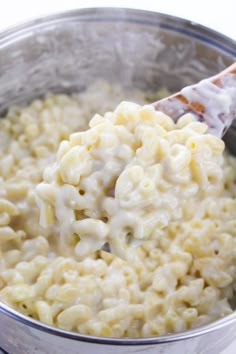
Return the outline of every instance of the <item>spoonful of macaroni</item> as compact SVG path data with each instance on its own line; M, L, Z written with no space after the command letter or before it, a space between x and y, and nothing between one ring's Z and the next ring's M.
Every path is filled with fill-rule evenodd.
M162 240L165 228L183 216L187 217L191 203L196 203L209 196L217 196L223 191L223 157L224 143L220 138L229 126L236 114L236 63L214 78L204 80L195 85L184 88L177 94L150 105L142 106L129 102L123 102L112 112L108 112L103 116L97 114L91 119L88 130L72 134L68 141L63 141L60 145L55 163L45 169L42 182L36 188L37 200L40 210L40 224L45 227L57 224L59 229L58 243L65 254L65 249L79 259L83 258L95 251L101 249L108 243L112 253L127 260L131 255L133 248L148 240Z

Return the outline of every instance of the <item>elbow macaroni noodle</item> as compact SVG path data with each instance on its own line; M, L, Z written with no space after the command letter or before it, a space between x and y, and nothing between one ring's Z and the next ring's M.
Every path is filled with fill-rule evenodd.
M233 311L232 299L235 291L236 263L236 159L223 151L224 145L222 141L206 133L205 125L194 121L190 115L181 118L176 124L169 118L147 106L123 103L113 112L94 116L87 131L89 119L95 113L103 114L112 109L123 99L135 100L142 105L147 104L147 96L136 91L133 95L118 88L102 82L92 86L82 93L71 97L64 95L49 96L22 108L11 107L6 117L0 119L0 299L18 311L39 321L68 330L91 335L117 337L141 337L166 334L190 329L223 317ZM113 254L99 250L107 240L111 244L113 252L125 258L129 252L131 261L127 262ZM39 225L39 215L42 223L46 228ZM150 101L156 100L151 96Z

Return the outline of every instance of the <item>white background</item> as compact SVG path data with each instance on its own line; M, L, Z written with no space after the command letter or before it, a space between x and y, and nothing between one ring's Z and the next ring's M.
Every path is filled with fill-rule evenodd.
M236 0L194 0L128 0L82 0L0 0L0 31L8 27L24 21L30 19L55 12L63 11L76 8L105 6L108 7L121 7L136 8L157 11L185 18L204 25L220 32L236 40ZM236 342L223 352L214 354L236 354Z
M3 28L25 20L30 18L39 16L57 11L61 11L74 8L83 7L88 7L107 6L137 8L154 10L186 18L217 30L231 37L236 40L236 27L235 23L236 13L236 4L235 0L177 0L99 0L26 0L0 0L0 28Z

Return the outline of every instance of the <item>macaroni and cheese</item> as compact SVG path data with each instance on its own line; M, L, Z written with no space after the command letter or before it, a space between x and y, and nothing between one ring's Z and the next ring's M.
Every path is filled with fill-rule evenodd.
M222 141L206 133L204 125L193 121L191 116L185 116L176 124L169 118L144 105L148 98L140 92L127 92L118 87L101 82L76 95L50 95L23 108L10 107L7 116L0 119L0 299L16 310L44 323L84 334L114 337L141 337L159 335L186 330L212 321L231 313L233 309L231 304L235 289L236 261L236 160L225 151ZM87 130L90 118L96 113L102 114L113 109L123 99L139 102L142 106L123 103L112 113L106 113L104 117L96 115L90 123L91 128ZM108 240L114 253L126 257L127 249L131 256L130 262L99 249ZM42 227L39 223L40 214L37 202L40 206ZM123 243L117 245L119 237Z
M152 105L141 106L130 102L123 102L112 112L108 112L103 117L97 114L89 123L90 129L70 135L69 141L62 141L57 154L57 162L44 171L44 182L37 187L38 201L41 211L41 225L48 226L55 223L55 217L59 222L61 247L74 243L76 256L82 258L101 248L108 242L114 255L127 259L133 254L129 246L139 245L144 241L159 238L162 230L166 228L170 221L181 220L186 203L193 199L200 201L211 196L217 197L223 192L223 161L222 154L224 147L223 141L216 137L206 133L207 125L195 121L190 113L180 118L176 124L171 118L160 112L156 112Z

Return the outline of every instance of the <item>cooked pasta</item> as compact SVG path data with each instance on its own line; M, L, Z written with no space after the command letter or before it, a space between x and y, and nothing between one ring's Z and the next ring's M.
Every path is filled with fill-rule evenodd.
M123 102L112 112L106 113L104 117L95 115L89 124L91 129L70 135L69 141L63 141L58 151L56 163L46 169L44 173L44 182L37 187L38 201L41 211L41 224L46 227L54 223L56 218L59 222L60 241L63 247L75 240L75 256L82 258L103 247L109 241L112 253L125 259L132 255L130 246L139 245L146 240L159 238L161 230L167 227L170 221L182 219L184 205L193 198L199 201L211 196L217 197L222 193L223 187L222 155L224 147L223 141L216 137L206 133L207 125L195 121L191 114L185 115L175 124L171 118L155 110L152 105L141 106L128 102Z
M205 125L193 122L191 115L184 116L175 126L173 121L143 105L148 103L144 93L136 92L131 93L106 83L99 83L76 95L50 95L23 108L10 107L7 116L0 119L0 299L16 310L41 322L68 330L90 335L114 337L144 337L183 331L210 322L227 315L233 311L231 303L234 294L236 271L236 159L225 152L223 142L207 134ZM122 256L126 256L127 242L131 260L127 262L113 254L98 250L108 239L116 253L115 235L120 235L120 229L124 229L126 238L120 249ZM135 101L143 106L123 104L112 113L94 117L88 130L89 119L96 113L103 114L114 109L123 99ZM154 198L157 191L159 196L167 195L167 201L159 201L165 217L161 217ZM131 108L139 112L132 121L122 114ZM95 148L98 131L103 132L99 147ZM39 201L43 228L39 223L40 212L35 199ZM76 205L75 192L82 207L79 211ZM144 231L144 237L138 240L141 225ZM73 223L73 234L68 226L68 221ZM143 124L139 125L139 115L143 115ZM160 138L156 147L155 131ZM157 179L162 182L155 191ZM162 166L161 174L157 167L158 162ZM130 231L138 230L136 234L129 235ZM36 186L44 180L36 192ZM113 201L118 197L120 205ZM114 182L118 183L114 193ZM115 146L117 154L113 154Z

